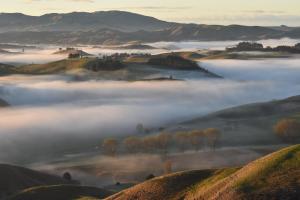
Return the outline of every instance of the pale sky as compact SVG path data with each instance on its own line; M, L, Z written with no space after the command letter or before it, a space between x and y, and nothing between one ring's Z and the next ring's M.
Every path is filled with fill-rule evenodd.
M63 13L77 11L84 11L89 12L107 10L120 10L134 12L155 17L164 20L182 22L189 22L211 24L233 24L256 25L279 25L283 24L293 26L300 26L300 0L1 0L0 12L19 12L31 15L39 15L47 13Z

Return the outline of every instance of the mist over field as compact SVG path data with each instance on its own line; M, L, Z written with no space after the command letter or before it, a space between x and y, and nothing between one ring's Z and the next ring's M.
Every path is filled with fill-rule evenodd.
M90 149L90 144L99 145L100 139L110 135L123 135L134 134L137 123L143 123L145 127L150 128L165 127L176 122L180 122L204 115L222 109L248 103L278 99L300 94L300 81L298 77L300 70L300 59L288 59L240 60L218 60L204 61L199 64L211 71L224 77L224 79L189 79L185 81L147 82L99 81L94 80L88 81L74 82L68 77L58 75L50 76L8 76L0 77L0 97L10 103L13 107L0 110L0 125L1 129L0 136L0 160L15 162L16 158L24 157L22 159L28 161L21 152L35 153L44 151L49 153L53 148L58 152L78 150L79 146L84 149L86 143ZM47 62L51 59L57 59L57 55L45 56L54 52L55 48L42 51L38 54L15 55L15 62L30 62L34 59L38 62ZM4 153L6 149L12 149L11 154ZM272 44L276 41L267 41ZM5 60L5 56L0 58ZM97 54L95 49L93 53Z

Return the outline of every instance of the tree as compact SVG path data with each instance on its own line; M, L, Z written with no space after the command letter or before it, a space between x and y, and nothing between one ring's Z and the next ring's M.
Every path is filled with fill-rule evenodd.
M129 153L135 153L139 151L141 149L142 145L141 143L142 143L141 139L137 137L131 136L132 137L125 138L123 142L123 143L125 146L125 147Z
M164 162L164 173L166 174L168 174L172 173L172 161L170 160L168 160Z
M216 147L218 143L221 136L221 133L219 129L213 128L209 128L204 131L204 135L206 136L208 143L213 150L215 150Z
M147 152L154 152L157 148L157 137L155 135L152 135L144 137L142 142L144 150Z
M168 149L171 143L172 139L172 135L168 133L163 132L163 133L158 134L156 137L156 145L159 150L160 150L163 155L166 155L168 153Z
M284 119L277 122L277 123L274 127L274 131L278 136L284 140L291 141L291 140L300 138L300 124L297 120L291 119Z
M72 177L70 173L68 172L66 172L63 174L63 178L68 181L71 181L72 179Z
M189 137L191 145L194 147L195 151L199 151L199 149L203 146L204 132L205 131L199 130L194 130L189 133Z
M102 145L103 149L106 154L111 156L115 156L117 151L118 145L118 141L116 139L112 138L109 138L104 140Z
M186 150L188 141L189 141L189 134L186 132L178 132L175 134L175 138L176 144L177 144L180 151L183 152Z

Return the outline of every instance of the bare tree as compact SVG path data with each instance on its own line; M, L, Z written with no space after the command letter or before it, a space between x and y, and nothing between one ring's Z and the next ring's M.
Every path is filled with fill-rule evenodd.
M117 140L113 138L109 138L104 140L102 145L103 149L106 154L111 156L115 156L117 152L118 144L119 144Z
M144 127L142 123L138 123L140 124L137 124L136 128L137 132L141 134L144 133L145 129L144 131Z

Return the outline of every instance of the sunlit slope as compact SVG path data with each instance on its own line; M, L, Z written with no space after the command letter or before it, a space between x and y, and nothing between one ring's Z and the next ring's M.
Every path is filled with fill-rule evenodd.
M78 71L87 69L91 68L98 63L96 58L83 58L81 59L67 59L49 63L45 64L39 64L22 66L17 69L17 72L21 74L53 74L64 73L72 71ZM108 67L106 66L102 66L103 70L108 69Z
M160 177L147 181L109 197L107 200L129 200L133 199L140 200L148 200L152 199L161 200L177 200L181 199L192 200L222 200L259 199L263 200L272 199L285 199L289 200L296 199L300 194L300 145L295 145L276 152L252 162L241 169L235 168L231 168L219 170L207 170L182 172Z
M111 192L103 189L92 187L81 186L69 185L54 185L52 186L45 186L35 187L27 189L12 197L8 199L11 200L64 200L91 199L102 199L112 194Z
M252 162L230 176L213 184L208 185L200 183L196 187L194 191L189 192L185 199L191 200L194 199L215 199L222 200L256 199L292 199L297 199L300 195L300 145L296 145L276 152Z
M149 58L145 59L141 62L135 62L137 59L126 59L122 61L115 59L81 58L82 59L67 59L45 64L35 64L9 68L7 67L0 67L0 75L18 74L29 75L46 75L53 74L76 75L77 78L83 78L87 79L90 78L110 80L127 80L131 81L165 78L174 80L179 79L211 77L209 78L220 78L219 76L208 71L201 67L194 61L178 56L155 58L159 56L150 56L150 61L153 57L153 63L148 62Z
M172 199L182 199L187 193L191 189L190 187L199 182L203 180L207 180L212 176L216 176L217 178L221 178L226 174L230 174L237 170L235 169L225 169L223 170L205 170L191 171L181 172L164 176L159 177L145 182L133 187L116 194L106 199L109 200L129 200L133 199L140 200L150 200L157 199L155 200Z

